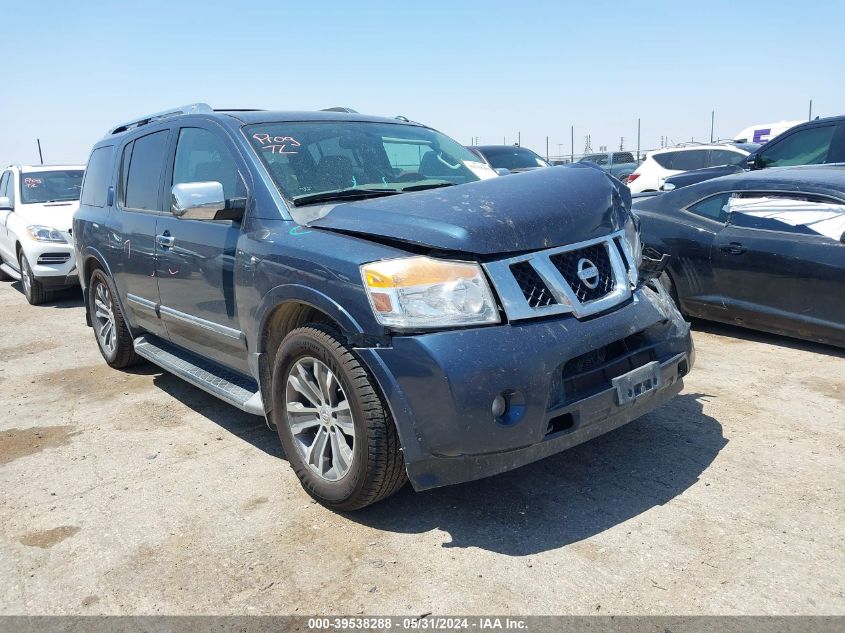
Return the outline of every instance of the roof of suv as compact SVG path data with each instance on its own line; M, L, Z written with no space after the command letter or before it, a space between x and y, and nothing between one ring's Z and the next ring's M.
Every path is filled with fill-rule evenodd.
M693 145L685 145L660 149L651 151L648 155L662 154L668 152L700 150L710 150L714 149L727 150L735 150L739 153L743 152L748 154L748 150L733 144L695 144Z
M113 127L106 134L106 139L138 130L149 124L158 123L188 116L202 116L216 118L229 125L236 125L278 122L335 121L372 122L423 126L404 117L384 117L363 115L348 108L338 108L316 111L277 111L242 109L213 109L205 103L197 103L143 116Z
M27 165L13 164L8 166L8 168L17 169L22 172L32 173L33 172L39 172L61 170L84 170L87 166L76 164L59 164L37 165Z

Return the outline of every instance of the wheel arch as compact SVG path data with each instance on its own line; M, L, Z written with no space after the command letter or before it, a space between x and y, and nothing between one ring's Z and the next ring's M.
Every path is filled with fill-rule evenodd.
M276 287L266 294L256 313L256 330L250 338L252 339L250 347L255 352L250 355L250 363L257 377L262 393L269 394L271 389L272 369L276 352L285 336L291 331L308 323L317 322L329 324L347 337L363 333L362 327L347 311L328 296L312 288L297 284ZM263 398L265 411L269 415L272 406L270 397Z
M86 324L91 328L92 322L88 304L89 280L95 269L101 269L107 276L112 277L111 270L102 254L98 251L90 247L86 247L80 254L80 261L78 260L77 265L80 269L82 273L80 276L80 284L83 295L83 300L85 308ZM115 297L115 300L119 301L119 297Z

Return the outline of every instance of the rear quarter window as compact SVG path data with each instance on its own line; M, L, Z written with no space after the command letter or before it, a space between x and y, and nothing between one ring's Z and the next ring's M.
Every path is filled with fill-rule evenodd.
M114 147L110 145L97 148L91 153L83 182L80 200L82 205L98 207L104 207L106 203L111 171Z

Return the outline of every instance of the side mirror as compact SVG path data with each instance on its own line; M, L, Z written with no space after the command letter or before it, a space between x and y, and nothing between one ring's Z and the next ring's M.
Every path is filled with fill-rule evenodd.
M0 197L0 211L13 211L12 207L11 202L9 198L5 196Z
M747 157L746 161L746 165L748 169L753 170L759 169L762 167L762 163L758 155L756 154L751 154Z
M676 187L677 186L670 182L664 182L664 183L660 188L661 190L666 192L673 191Z
M498 176L505 176L510 174L511 173L509 169L505 168L497 168L494 170Z
M223 219L218 214L227 208L222 183L211 181L213 182L197 182L176 184L172 188L171 211L173 215L180 219L207 220Z

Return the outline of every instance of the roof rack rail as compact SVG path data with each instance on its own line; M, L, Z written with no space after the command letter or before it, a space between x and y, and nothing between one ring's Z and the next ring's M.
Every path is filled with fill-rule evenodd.
M194 103L147 115L121 124L110 129L108 134L114 134L122 132L159 120L185 114L200 113L210 113L214 111L208 104L202 103Z
M325 108L320 111L329 112L339 112L344 113L359 114L359 112L351 108L347 107L339 106L334 107Z

